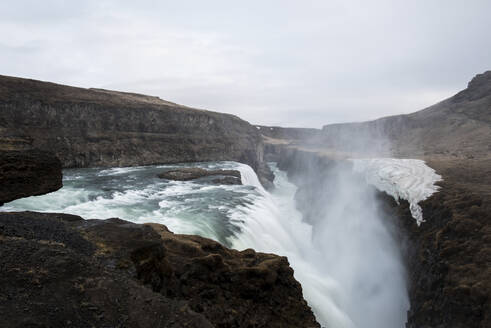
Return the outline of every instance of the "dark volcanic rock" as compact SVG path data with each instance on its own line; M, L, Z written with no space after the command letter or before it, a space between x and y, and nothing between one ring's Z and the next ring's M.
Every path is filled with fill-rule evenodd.
M62 176L61 163L53 154L37 150L31 150L29 151L0 151L0 206L4 203L20 198L36 195L40 195L57 190L62 187Z
M0 326L9 327L219 327L319 327L302 296L301 286L294 278L286 258L270 254L257 253L250 249L241 252L228 249L213 241L196 236L177 235L169 232L165 226L153 224L139 225L117 219L103 220L85 220L73 215L27 212L17 213L0 213Z
M186 181L212 176L220 176L233 178L241 184L241 175L239 171L235 170L208 170L200 168L179 168L166 171L159 174L158 177L164 179L182 181ZM218 179L214 179L218 182L221 181ZM237 184L236 182L232 184Z
M20 149L33 147L54 152L65 167L124 166L207 161L231 160L249 164L256 172L263 159L263 148L262 139L256 128L236 116L191 108L164 101L156 97L97 89L84 89L25 79L0 76L0 148Z

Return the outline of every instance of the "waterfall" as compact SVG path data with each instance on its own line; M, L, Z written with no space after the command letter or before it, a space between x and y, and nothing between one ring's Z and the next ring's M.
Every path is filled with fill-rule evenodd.
M262 188L253 170L245 165L240 165L239 169L243 177L243 183L257 188L261 196L254 202L235 212L232 219L241 225L241 233L231 238L231 243L235 248L242 249L250 247L262 252L271 252L287 256L294 271L295 278L302 284L304 295L322 326L333 328L391 328L404 327L406 312L409 307L404 275L404 270L398 248L383 220L383 214L378 208L374 190L361 180L353 178L352 172L340 171L335 173L325 186L318 191L319 200L306 206L319 207L317 213L323 213L307 224L295 206L294 196L297 189L287 178L285 173L273 166L276 188L271 194ZM330 188L334 188L336 192L324 192Z
M195 234L214 239L224 244L238 249L253 248L259 251L287 256L296 278L302 285L304 295L322 326L333 328L396 328L404 326L408 304L403 268L398 248L386 223L391 221L379 208L375 195L375 189L366 183L380 180L364 179L363 174L353 174L352 168L330 168L327 172L303 171L311 175L301 190L310 190L308 197L295 197L298 188L289 181L285 173L273 165L276 189L270 193L263 188L251 167L233 161L186 164L209 169L238 169L244 185L212 185L195 181L168 181L157 178L159 173L175 166L155 166L132 168L90 169L64 170L64 188L50 194L20 199L4 205L4 210L11 211L27 210L70 213L87 218L100 218L117 217L137 223L153 222L165 224L176 233ZM429 186L424 179L422 184L413 183L404 176L391 174L382 175L384 183L376 185L379 189L390 176L399 177L398 195L405 196L402 186L411 186L411 191L426 190L416 186ZM419 192L413 195L425 195Z
M258 177L254 171L249 165L240 163L237 163L237 168L236 168L241 174L241 180L243 185L246 185L255 187L260 193L264 195L267 194L266 190L264 189L259 180Z

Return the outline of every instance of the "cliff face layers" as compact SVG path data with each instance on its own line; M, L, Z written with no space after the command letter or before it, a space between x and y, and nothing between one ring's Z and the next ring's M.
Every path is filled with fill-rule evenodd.
M235 116L190 108L164 101L158 98L135 94L93 89L84 89L31 80L0 76L0 149L23 149L32 147L54 152L64 167L119 166L144 165L162 163L231 160L248 164L257 171L261 165L263 149L261 138L255 127Z

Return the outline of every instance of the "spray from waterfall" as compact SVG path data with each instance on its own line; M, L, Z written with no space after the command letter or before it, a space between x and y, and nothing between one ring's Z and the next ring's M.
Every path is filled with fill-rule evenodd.
M295 272L295 278L301 282L305 297L323 326L335 328L385 328L404 327L407 311L409 307L404 269L398 247L391 234L388 219L378 205L375 190L349 169L339 166L334 166L322 172L309 172L313 178L308 181L312 198L299 205L300 208L308 208L306 218L296 209L294 196L298 188L287 180L286 174L274 166L276 190L270 193L264 190L250 167L241 164L240 169L244 183L254 186L261 192L261 197L243 211L236 212L235 222L242 222L241 233L232 238L232 245L238 249L252 247L259 251L272 252L287 256Z

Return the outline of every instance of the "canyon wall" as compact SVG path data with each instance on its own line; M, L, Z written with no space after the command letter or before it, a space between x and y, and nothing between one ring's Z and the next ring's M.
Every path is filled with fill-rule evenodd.
M263 161L263 146L261 137L256 128L236 116L191 108L168 102L155 97L97 89L85 89L26 79L0 76L0 149L25 149L34 148L51 151L60 159L63 167L125 166L158 164L163 163L231 160L245 163L259 171Z

